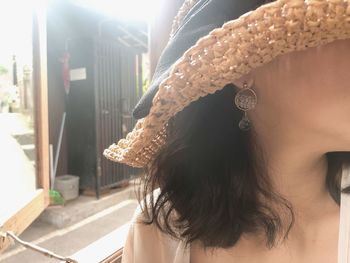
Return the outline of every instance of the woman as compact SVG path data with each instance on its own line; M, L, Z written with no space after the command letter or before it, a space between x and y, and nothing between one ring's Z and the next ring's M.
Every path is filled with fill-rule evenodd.
M350 179L350 121L350 0L320 1L287 0L267 1L210 0L206 1L187 1L179 11L170 40L160 59L150 88L135 108L134 115L139 120L134 129L126 138L111 146L103 153L110 159L146 169L144 196L140 211L135 214L124 251L123 262L219 263L288 262L349 263L350 200L346 194Z

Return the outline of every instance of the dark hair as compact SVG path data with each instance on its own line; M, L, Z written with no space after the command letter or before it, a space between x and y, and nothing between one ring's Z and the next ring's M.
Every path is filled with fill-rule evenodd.
M255 233L262 230L265 234L267 247L272 247L275 243L278 234L282 233L285 239L294 222L294 216L291 204L272 190L265 164L264 154L255 139L254 131L244 132L239 129L238 123L242 116L242 112L235 107L233 102L237 89L233 84L228 84L221 90L206 96L191 104L171 118L167 127L167 141L145 172L139 194L139 199L145 200L150 193L150 200L143 209L144 218L143 223L148 224L155 223L160 230L174 237L181 238L188 244L197 239L206 247L217 247L226 248L234 246L243 233ZM326 154L328 162L328 170L326 180L327 189L338 206L340 202L340 178L342 165L350 162L350 152L333 152ZM285 230L276 207L284 209L290 214L290 222ZM153 191L159 187L160 191L158 196L154 198Z
M264 164L264 159L256 156L263 156L261 149L254 143L254 135L240 130L237 124L243 114L234 107L233 101L237 88L230 84L214 94L206 96L191 104L169 121L167 142L147 170L143 179L144 183L139 193L145 201L146 194L150 194L151 200L142 211L146 216L142 223L149 224L155 223L160 230L175 237L182 238L187 244L195 240L200 240L205 247L220 247L225 248L234 246L243 233L252 233L258 230L263 230L266 235L267 246L273 246L278 233L283 232L281 220L277 212L268 204L275 203L281 205L290 212L290 225L285 231L285 238L292 226L294 218L292 208L288 201L274 193L270 186ZM336 203L340 203L340 173L342 165L346 162L350 163L350 156L348 152L327 153L327 158L329 163L326 183L330 194ZM161 192L154 200L153 191L159 187Z

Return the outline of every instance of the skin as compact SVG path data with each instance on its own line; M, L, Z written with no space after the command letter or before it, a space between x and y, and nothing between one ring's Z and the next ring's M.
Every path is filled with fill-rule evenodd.
M295 224L291 231L288 239L270 250L265 247L262 235L258 233L254 235L244 235L235 247L228 249L221 249L204 251L196 241L191 246L191 263L227 263L231 262L246 263L280 263L283 258L283 263L308 263L313 262L324 263L337 262L337 253L339 226L339 208L329 195L325 185L325 180L327 168L325 153L336 151L350 151L350 39L336 41L326 45L283 55L234 82L236 86L243 87L243 82L254 83L253 88L257 95L258 103L255 109L247 113L257 135L257 141L262 146L268 165L268 172L275 189L291 203L296 216Z

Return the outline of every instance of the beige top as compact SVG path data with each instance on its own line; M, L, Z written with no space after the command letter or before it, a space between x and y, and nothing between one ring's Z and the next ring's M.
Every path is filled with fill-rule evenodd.
M176 240L168 235L163 233L154 225L146 225L138 223L135 224L135 220L142 214L139 206L136 210L131 223L127 239L124 248L122 260L122 263L190 263L190 247L185 248L184 242ZM338 263L350 263L350 244L349 240L350 234L350 195L341 194L340 223L338 254ZM346 186L350 185L350 168L343 169L342 180L342 188Z

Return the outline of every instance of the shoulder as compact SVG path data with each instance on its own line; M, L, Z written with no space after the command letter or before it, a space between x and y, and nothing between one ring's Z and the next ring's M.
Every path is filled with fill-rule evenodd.
M187 263L186 259L186 251L184 248L184 243L180 240L178 240L164 233L154 224L147 225L143 223L144 216L140 204L134 212L130 225L128 236L124 247L123 254L122 263L161 263L165 262L172 263L178 262ZM159 193L155 192L153 193L156 195Z

